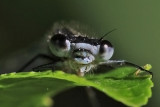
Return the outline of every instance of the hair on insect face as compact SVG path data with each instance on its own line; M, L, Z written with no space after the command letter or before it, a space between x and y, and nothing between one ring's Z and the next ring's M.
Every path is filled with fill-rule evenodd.
M104 38L98 39L90 38L87 36L86 38L86 35L79 33L81 32L76 32L76 31L68 27L64 26L62 27L61 25L61 27L56 29L55 32L53 32L49 40L49 45L51 52L55 55L59 57L65 57L69 58L77 63L82 64L87 64L91 63L95 61L109 60L112 57L114 50L112 45L109 41L105 40L101 40Z

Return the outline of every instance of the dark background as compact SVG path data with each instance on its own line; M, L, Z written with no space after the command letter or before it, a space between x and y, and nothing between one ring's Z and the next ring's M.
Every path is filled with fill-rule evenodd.
M115 48L115 53L113 59L124 59L135 63L139 65L144 65L147 63L152 64L153 68L152 71L154 74L153 80L155 85L153 89L153 96L149 100L148 107L153 106L160 106L159 79L160 74L159 71L159 63L160 59L158 55L160 54L160 48L159 50L160 42L160 1L156 0L136 0L132 1L126 0L100 0L102 1L94 0L46 0L9 0L1 0L0 3L0 59L4 59L14 52L21 50L30 45L38 39L42 37L46 32L52 26L54 22L61 20L70 21L74 20L79 21L88 25L96 29L95 32L98 32L100 37L101 36L112 29L117 28L118 30L108 35L107 39L112 42Z

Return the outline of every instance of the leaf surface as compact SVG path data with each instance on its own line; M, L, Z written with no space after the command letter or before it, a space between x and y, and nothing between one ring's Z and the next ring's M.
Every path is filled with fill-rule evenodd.
M153 87L153 84L151 80L151 75L145 74L143 72L136 75L136 69L131 67L123 67L121 68L120 68L109 71L102 74L89 74L84 77L80 77L76 75L72 74L68 74L61 71L57 71L51 72L53 71L35 72L27 72L17 73L1 74L0 77L0 105L3 107L13 107L14 104L17 107L37 107L44 106L49 107L53 103L49 97L54 96L59 93L67 89L72 88L78 86L90 86L95 88L103 92L107 95L118 101L119 101L128 106L141 106L146 104L151 96L152 92L151 91L151 87Z

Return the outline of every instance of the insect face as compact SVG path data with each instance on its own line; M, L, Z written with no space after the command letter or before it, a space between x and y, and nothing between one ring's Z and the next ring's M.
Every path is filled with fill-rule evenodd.
M55 55L59 57L64 57L72 59L74 61L79 64L88 64L94 62L98 62L103 60L104 61L108 60L112 57L114 50L111 43L109 41L105 40L93 39L86 37L85 37L82 35L73 34L69 29L63 28L65 29L58 29L58 34L56 31L49 40L49 45L51 52Z
M114 49L112 45L109 41L105 40L103 40L104 37L116 29L112 30L101 37L102 38L97 39L86 36L86 33L79 31L82 29L76 29L79 27L78 25L74 26L56 23L49 34L47 34L49 47L53 55L49 56L44 54L40 54L36 56L18 71L21 71L35 60L41 57L42 58L51 59L52 63L41 65L34 68L32 69L35 71L50 70L48 69L57 70L62 70L69 73L75 73L83 77L85 73L90 71L93 70L97 70L97 72L99 68L104 68L104 69L108 66L113 68L117 67L126 66L130 66L138 68L140 70L152 75L152 72L149 71L133 63L123 60L110 60L114 52Z

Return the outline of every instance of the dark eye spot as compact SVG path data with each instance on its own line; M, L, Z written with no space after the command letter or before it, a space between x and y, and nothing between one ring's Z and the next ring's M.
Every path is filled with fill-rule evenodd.
M61 48L66 48L66 39L67 39L65 35L61 34L55 34L51 39L50 41L52 44L57 46Z
M105 52L106 48L111 47L113 47L111 43L109 41L105 40L104 40L102 41L101 41L100 45L100 49L99 53L103 54Z

